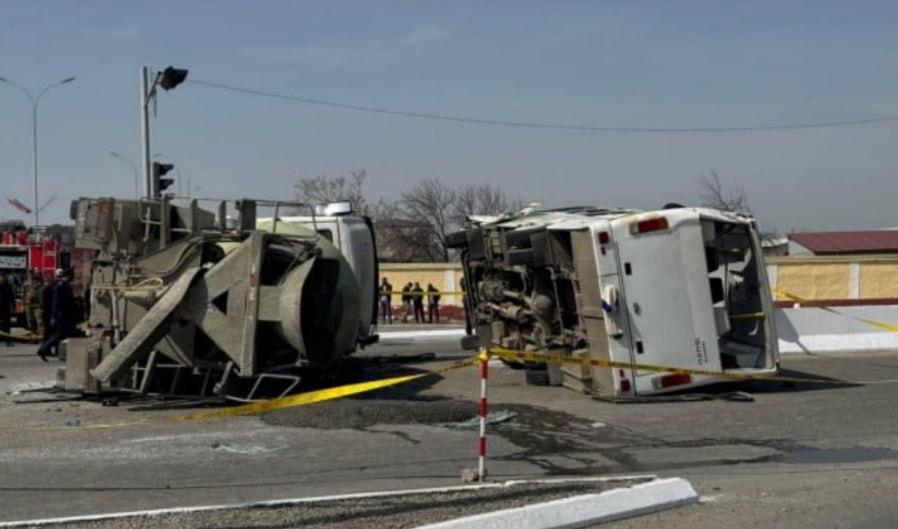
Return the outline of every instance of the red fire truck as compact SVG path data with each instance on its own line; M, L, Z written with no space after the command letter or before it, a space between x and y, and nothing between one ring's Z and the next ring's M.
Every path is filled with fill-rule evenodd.
M16 293L15 324L23 327L25 323L24 315L25 309L22 298L28 271L38 272L46 280L52 280L56 269L75 267L75 279L73 289L76 296L84 295L84 278L88 277L91 256L73 248L71 227L63 226L53 226L42 228L36 232L27 228L21 221L0 222L0 274L5 275Z

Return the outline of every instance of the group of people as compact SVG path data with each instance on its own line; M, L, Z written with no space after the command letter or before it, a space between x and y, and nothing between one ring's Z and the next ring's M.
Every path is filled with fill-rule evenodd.
M400 294L403 309L402 320L406 324L412 314L416 323L439 323L440 319L439 303L441 298L440 291L432 283L428 283L426 291L421 287L419 282L408 282L402 289ZM385 276L379 288L381 320L383 324L392 324L394 320L392 304L392 297L394 293L393 286ZM427 313L425 318L424 305L426 299Z
M56 355L59 343L75 334L80 312L71 286L72 270L56 270L53 279L45 282L40 274L33 272L28 275L23 286L22 299L24 307L25 327L33 333L42 335L43 339L37 353L45 362L47 356ZM0 274L0 332L6 339L7 346L12 346L11 320L15 312L15 292L9 278Z

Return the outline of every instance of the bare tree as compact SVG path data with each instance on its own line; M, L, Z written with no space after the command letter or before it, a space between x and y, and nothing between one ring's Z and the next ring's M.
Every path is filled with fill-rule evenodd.
M348 199L357 213L369 216L373 221L379 257L384 260L398 262L414 262L448 260L451 256L446 244L448 234L463 227L468 215L494 215L516 210L522 203L520 199L509 199L502 189L485 184L464 186L458 189L449 186L436 179L422 180L400 194L398 199L371 200L365 190L366 170L355 170L338 177L323 175L312 178L299 178L293 187L297 201L309 204L319 204Z
M712 169L709 175L703 176L700 185L702 190L700 195L703 205L706 207L728 211L746 213L751 213L746 192L742 186L735 186L729 189L725 188L720 179L716 171Z
M367 177L366 169L348 171L345 175L337 177L330 177L324 174L317 177L307 178L299 178L294 185L294 192L297 201L308 204L323 204L345 200L350 202L355 212L368 215L370 207L364 192L364 183Z
M375 231L379 259L392 262L424 262L440 260L442 256L442 248L433 241L431 226L425 221L408 219L403 217L399 202L382 198L370 206L368 213L372 220Z
M451 215L457 198L457 192L436 179L427 179L419 182L406 191L402 192L399 200L400 210L404 219L426 223L429 227L427 237L419 242L428 246L432 245L440 249L442 259L448 261L449 253L446 243L447 235L456 228Z
M473 215L497 215L519 209L523 203L519 198L509 199L503 189L486 184L480 185L469 185L461 187L456 193L456 198L452 210L452 220L456 228L462 227L467 217Z
M445 259L445 253L443 247L437 242L433 236L432 226L424 221L417 221L400 218L392 218L379 222L375 221L378 246L378 255L383 261L400 262L431 262Z

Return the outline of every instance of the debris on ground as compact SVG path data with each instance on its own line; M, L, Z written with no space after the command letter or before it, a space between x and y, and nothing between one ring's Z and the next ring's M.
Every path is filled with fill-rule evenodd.
M494 412L488 412L486 418L487 425L494 425L503 423L509 421L518 415L517 413L509 410L501 410ZM475 416L465 421L439 424L442 426L452 429L467 430L473 430L479 428L480 420L479 416Z
M304 406L279 410L263 415L262 420L270 425L324 429L361 429L380 424L398 425L413 424L432 424L436 425L466 421L477 413L477 406L474 402L449 399L435 400L406 400L342 399L319 403L313 406Z
M217 451L240 455L256 455L273 452L279 450L281 447L269 447L258 445L244 445L215 442L211 444L212 449Z

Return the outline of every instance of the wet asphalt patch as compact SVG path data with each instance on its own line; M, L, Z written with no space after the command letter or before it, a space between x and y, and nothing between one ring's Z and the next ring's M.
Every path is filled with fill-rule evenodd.
M533 464L547 475L601 475L617 472L645 472L682 469L693 467L759 463L813 464L858 463L898 458L898 452L884 448L856 446L821 448L785 439L705 438L683 441L673 441L645 435L636 431L603 422L597 422L554 410L519 404L494 404L490 412L500 412L509 419L489 426L489 435L498 435L518 447L516 452L495 459ZM366 429L379 425L427 425L441 427L474 423L478 410L475 402L444 397L410 398L395 395L386 399L364 398L335 400L314 405L280 410L261 416L264 422L274 426L325 429Z
M341 399L318 403L314 405L283 409L262 415L262 420L268 424L278 426L324 429L363 429L378 425L440 424L466 421L478 414L477 406L473 402L453 400L384 400L362 399Z

